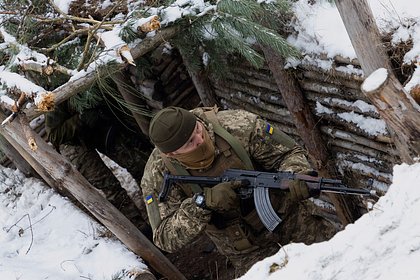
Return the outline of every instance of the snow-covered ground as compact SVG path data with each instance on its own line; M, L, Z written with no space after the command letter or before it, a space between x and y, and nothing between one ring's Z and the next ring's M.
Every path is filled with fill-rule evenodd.
M358 279L371 280L375 279L386 280L394 280L398 279L411 280L419 279L420 271L420 224L417 219L420 212L420 162L411 166L405 165L394 166L393 182L386 195L380 198L371 211L363 216L353 224L348 226L328 241L307 246L303 244L290 244L281 248L277 254L256 264L240 280L274 279L301 280L351 280ZM271 267L275 269L274 273L269 273Z
M119 242L104 236L106 230L89 217L37 179L25 178L20 172L0 167L0 261L0 279L11 280L72 279L112 279L113 276L122 275L124 271L145 269L144 263ZM417 279L420 272L418 261L420 257L420 225L417 220L420 209L420 162L411 166L405 165L395 166L393 183L387 193L374 205L373 209L353 224L349 225L329 241L307 246L303 244L290 244L279 249L277 254L256 264L240 280L276 279L317 280L340 279L346 280L361 279L397 279L412 280ZM274 268L274 272L269 274L270 268ZM121 279L129 279L128 275Z
M121 276L120 280L131 279L129 273L135 273L146 268L142 261L115 238L108 238L109 234L106 229L42 182L36 179L24 177L22 173L0 166L0 280L36 280L47 279L62 280L87 279L96 280L113 279L112 277Z
M26 178L18 172L0 167L0 279L10 280L73 279L111 279L127 270L143 269L145 264L119 242L103 236L105 229L35 178ZM242 279L326 280L331 279L347 280L360 279L368 280L375 279L419 279L420 267L417 263L420 258L420 226L417 222L417 216L420 210L420 163L409 166L405 165L395 166L392 185L387 194L374 205L373 210L338 234L329 241L309 246L301 244L290 244L280 249L279 253L256 264ZM296 28L299 32L298 36L288 38L290 42L297 46L305 53L323 53L332 58L337 54L355 59L355 54L335 6L324 0L318 0L315 5L310 6L307 0L299 0L293 5L297 15ZM397 43L411 38L413 46L404 58L404 62L415 64L415 71L411 80L405 86L407 90L420 82L420 26L417 22L420 18L420 5L417 0L369 0L380 30L395 30L393 42ZM54 0L64 11L70 1ZM274 272L269 274L270 266Z

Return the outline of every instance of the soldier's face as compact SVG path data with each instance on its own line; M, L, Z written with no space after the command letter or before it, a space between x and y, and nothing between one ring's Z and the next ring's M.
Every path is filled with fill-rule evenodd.
M173 152L169 153L169 155L175 155L184 154L190 152L194 150L200 145L204 142L203 137L203 125L199 122L197 120L195 128L189 139L182 147L177 150Z

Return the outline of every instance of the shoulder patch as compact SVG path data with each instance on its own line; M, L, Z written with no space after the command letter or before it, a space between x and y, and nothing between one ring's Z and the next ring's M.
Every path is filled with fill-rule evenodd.
M154 202L153 195L150 195L146 196L146 202L148 205Z
M269 124L268 122L266 125L266 127L265 132L271 135L272 135L274 131L274 127Z

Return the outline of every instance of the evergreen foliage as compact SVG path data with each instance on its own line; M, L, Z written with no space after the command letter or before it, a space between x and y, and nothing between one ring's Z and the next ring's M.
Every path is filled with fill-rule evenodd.
M255 67L261 67L264 63L264 57L254 48L260 44L270 46L283 57L299 56L297 50L290 46L278 33L283 27L289 14L290 0L281 0L258 3L257 0L210 0L202 2L206 5L214 5L203 13L198 7L194 7L199 15L187 14L175 23L181 26L183 31L171 42L188 61L189 71L200 71L204 69L223 75L229 69L225 57L240 55ZM2 64L15 72L19 72L16 66L15 55L21 51L21 46L27 46L36 51L42 53L68 69L81 70L96 60L105 49L94 35L109 29L103 28L104 21L110 23L109 28L120 24L120 36L125 42L129 43L140 39L135 27L137 19L146 17L152 14L158 14L176 1L172 0L156 0L136 1L136 10L132 10L123 18L125 23L116 23L121 19L121 15L109 13L105 18L89 19L71 15L71 19L53 6L52 1L34 0L5 0L0 3L0 8L13 13L3 15L1 25L18 40L16 44L8 43L8 48L0 48L0 59ZM99 102L105 102L117 110L126 112L127 109L150 116L150 112L139 106L125 102L109 77L113 70L112 64L97 69L97 84L84 93L80 93L70 101L76 110L80 112L95 105ZM48 90L52 90L64 83L68 77L62 74L56 74L46 77L39 73L30 73L25 76ZM140 58L137 62L137 73L140 79L149 76L150 64ZM182 6L197 5L193 0L176 4ZM134 5L124 4L119 0L119 5ZM130 91L136 92L135 88Z
M271 47L283 57L298 57L300 54L295 48L288 44L286 40L279 35L277 31L281 30L290 11L290 3L284 0L278 1L268 4L265 3L261 4L254 0L219 0L215 12L197 19L185 19L192 23L188 28L188 32L185 32L174 41L175 45L185 57L189 57L191 64L196 70L204 66L211 70L212 73L222 73L228 70L224 61L225 55L234 54L239 54L247 60L253 67L259 68L263 66L265 59L255 48L256 44L266 45ZM205 66L202 58L205 53L210 57L209 64Z

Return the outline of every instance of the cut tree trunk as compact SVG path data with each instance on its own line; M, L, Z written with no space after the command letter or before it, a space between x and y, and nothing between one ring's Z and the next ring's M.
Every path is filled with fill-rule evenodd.
M418 157L420 153L419 142L420 112L419 107L410 95L406 93L403 87L393 74L391 64L381 40L379 31L377 27L371 10L368 4L367 0L336 0L336 4L344 23L359 61L366 77L370 75L378 69L383 68L388 69L388 79L374 90L363 90L373 105L375 105L381 116L386 122L391 131L395 145L400 155L401 160L408 163L414 163L414 157Z
M52 146L48 145L37 133L31 133L37 145L37 149L30 149L23 131L22 123L26 123L26 119L24 115L19 115L18 118L25 118L20 122L16 120L4 126L0 127L0 132L5 138L36 171L50 186L62 190L69 192L75 198L116 236L120 240L132 251L143 258L154 269L169 279L186 279L178 270L123 214L122 214L95 189L65 158L54 150ZM4 121L4 115L0 113L0 119Z
M329 156L319 129L309 107L305 101L302 93L297 82L291 74L284 69L284 59L279 56L272 48L265 46L261 46L269 67L277 84L279 92L282 94L283 100L292 116L293 121L301 138L303 141L315 167L322 177L330 177L329 162ZM356 202L342 195L332 194L328 194L335 207L339 218L342 224L346 225L355 221L361 214L357 206Z
M419 107L416 103L411 102L412 98L404 89L395 76L389 74L387 69L381 68L371 74L362 85L362 92L370 99L377 108L381 116L394 131L399 132L394 136L396 148L399 150L401 159L410 164L414 163L414 158L420 156L420 118ZM378 79L383 78L383 80Z

